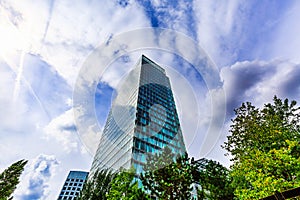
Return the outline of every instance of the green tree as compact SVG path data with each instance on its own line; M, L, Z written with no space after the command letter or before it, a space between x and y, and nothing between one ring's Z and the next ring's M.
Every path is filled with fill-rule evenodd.
M299 187L300 185L300 156L296 157L293 155L293 151L300 146L299 142L286 140L285 142L288 147L282 147L279 149L272 149L266 153L259 150L249 150L249 154L243 158L240 162L233 165L231 175L234 179L235 191L236 195L241 199L250 199L263 198L267 196L271 195L278 191L282 192L289 189Z
M0 200L12 199L11 195L12 195L17 186L19 182L20 175L21 175L24 169L24 168L28 161L26 160L21 160L14 163L9 167L3 171L0 175Z
M193 175L197 168L196 164L193 163L187 154L180 156L175 156L172 152L170 148L166 147L162 153L148 156L146 165L144 167L145 172L141 175L141 179L144 187L146 190L151 192L151 195L158 197L160 199L169 199L171 200L176 199L180 200L181 199L191 199L192 184L194 183Z
M210 160L204 158L197 161L198 165L198 171L194 174L195 178L194 178L197 182L199 184L200 188L198 191L198 199L225 200L232 200L234 197L234 191L231 185L231 178L229 173L230 171L225 167L216 161Z
M129 170L122 170L116 174L111 183L111 186L110 190L107 195L107 199L112 200L145 200L149 199L148 195L141 189L138 187L138 183L134 180L135 174L133 169Z
M236 117L232 121L233 123L230 130L231 135L227 137L228 141L224 143L224 147L233 157L232 161L236 161L248 154L248 149L257 149L266 152L272 149L278 149L282 147L287 147L286 140L291 140L300 141L299 127L300 117L299 107L296 107L296 101L289 102L287 98L283 101L275 96L274 99L274 104L266 104L263 109L258 109L249 102L241 104L243 105L235 110Z
M96 171L92 178L87 181L84 185L82 190L77 198L77 200L97 200L101 199L102 200L106 200L107 198L106 196L110 190L111 186L111 182L114 176L114 175L110 170L106 169L103 169L99 171Z
M289 102L287 98L283 101L275 96L273 104L267 104L261 109L256 108L250 103L243 103L241 107L235 110L236 116L230 129L231 135L227 137L228 141L223 146L232 156L231 176L233 180L232 185L235 189L235 193L239 199L250 199L264 197L272 194L276 191L281 191L292 188L299 185L299 161L300 150L299 146L300 136L299 122L300 118L300 109L296 105L296 101Z

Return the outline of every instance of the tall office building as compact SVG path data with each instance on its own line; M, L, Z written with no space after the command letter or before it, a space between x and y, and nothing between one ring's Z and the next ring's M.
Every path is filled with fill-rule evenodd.
M98 169L109 168L115 171L121 168L129 169L133 166L138 174L143 171L143 167L146 161L147 155L159 152L167 145L175 154L182 154L186 151L173 95L169 79L164 69L143 55L134 68L122 82L117 90L116 95L109 113L96 154L93 161L91 169L91 175Z
M75 200L76 198L79 194L82 189L85 182L88 176L88 172L78 171L70 171L64 184L59 195L58 200Z

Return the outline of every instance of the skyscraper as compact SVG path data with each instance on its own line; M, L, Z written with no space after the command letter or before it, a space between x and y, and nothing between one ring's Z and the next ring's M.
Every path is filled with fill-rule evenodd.
M102 135L97 151L92 164L91 175L98 169L109 168L115 171L121 168L129 169L133 166L138 174L143 171L143 167L145 163L148 154L160 152L164 147L168 146L175 154L182 154L186 151L174 99L169 79L164 69L150 59L143 55L134 68L122 82L117 90L116 96L112 104Z
M64 199L71 200L75 200L76 198L79 194L82 189L85 182L87 178L88 174L88 172L78 171L70 171L64 184L59 195L58 200L66 200Z

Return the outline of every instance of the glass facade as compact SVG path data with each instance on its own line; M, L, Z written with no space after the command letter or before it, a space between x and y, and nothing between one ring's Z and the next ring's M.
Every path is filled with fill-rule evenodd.
M169 79L166 74L165 70L145 56L142 56L136 66L125 79L117 90L117 94L108 116L98 148L92 165L91 174L95 172L96 169L109 168L115 171L121 168L128 169L133 166L138 174L142 172L148 154L157 153L167 146L176 154L182 154L186 151L173 95Z
M82 189L85 182L87 178L88 174L88 172L78 171L70 171L66 180L59 195L58 200L75 200L76 198L79 194Z

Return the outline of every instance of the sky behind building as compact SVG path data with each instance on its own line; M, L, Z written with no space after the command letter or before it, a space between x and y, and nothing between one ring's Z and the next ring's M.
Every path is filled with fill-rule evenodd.
M229 165L228 158L223 156L224 152L220 147L227 135L230 119L233 115L233 109L245 101L250 101L259 106L271 101L275 94L282 98L288 98L300 101L300 27L297 22L300 17L300 2L295 0L279 1L196 1L180 0L171 2L155 0L151 1L129 0L107 1L32 1L28 0L24 1L0 1L0 111L0 171L19 159L29 160L15 195L15 199L29 199L33 196L39 199L57 199L62 182L70 170L89 170L92 160L92 151L87 149L83 138L78 136L78 124L74 118L73 101L73 93L77 78L90 55L103 44L107 44L127 31L153 27L170 29L186 35L197 43L215 65L225 93L226 116L221 135L215 139L217 143L207 157L218 160L225 165ZM120 81L130 70L140 55L144 53L166 69L171 82L184 134L196 130L195 134L185 136L190 155L197 158L203 137L198 133L206 133L209 122L212 117L209 108L219 105L218 98L209 99L211 93L201 75L189 62L174 53L155 49L142 49L138 51L126 53L108 65L96 88L94 108L102 111L97 114L98 129L103 128L114 92ZM200 120L188 127L184 119L193 119L196 114ZM95 133L95 127L88 126L90 118L86 118L86 126L91 134ZM198 106L197 112L193 112L193 104ZM190 94L194 95L191 104ZM115 49L120 53L123 49ZM183 45L178 48L188 48Z

